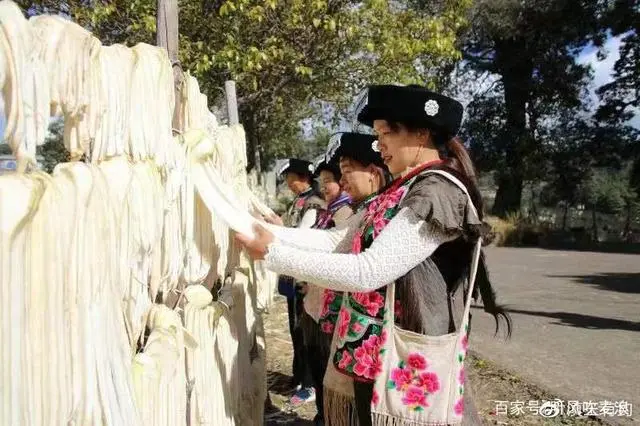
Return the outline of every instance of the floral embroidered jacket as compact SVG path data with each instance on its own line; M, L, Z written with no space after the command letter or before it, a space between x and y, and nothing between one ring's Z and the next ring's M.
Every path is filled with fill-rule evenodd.
M453 331L457 325L453 321L461 317L463 285L449 278L459 275L459 265L450 259L455 256L470 261L463 251L468 249L464 242L464 234L475 235L480 231L475 220L468 220L462 208L467 198L436 175L423 175L419 169L412 174L395 183L368 203L363 225L352 241L352 253L359 253L367 248L402 207L409 207L422 219L436 223L453 232L459 233L461 237L439 247L434 254L397 281L395 306L396 310L396 324L405 329L432 335L441 335ZM367 293L348 293L339 311L335 332L338 341L332 362L338 371L359 381L372 382L381 371L379 351L386 337L382 322L384 311L386 287ZM437 163L426 167L438 167ZM436 386L430 381L429 386Z

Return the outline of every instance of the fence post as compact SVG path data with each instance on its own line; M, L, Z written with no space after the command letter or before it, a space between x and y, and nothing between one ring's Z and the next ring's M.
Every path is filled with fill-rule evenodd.
M173 128L179 131L184 131L184 126L180 119L179 114L181 103L181 89L184 78L183 72L178 58L179 36L179 16L178 0L157 0L157 25L156 44L166 50L173 70L174 78L175 102L173 120Z
M225 90L229 123L229 125L234 125L239 123L239 118L237 100L235 81L231 80L227 80L225 83Z

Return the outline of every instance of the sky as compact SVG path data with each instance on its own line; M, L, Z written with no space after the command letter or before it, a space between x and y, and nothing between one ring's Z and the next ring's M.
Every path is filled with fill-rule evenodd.
M605 48L607 52L606 58L602 61L598 61L597 56L598 49L592 45L586 47L577 58L577 62L583 64L591 64L594 74L592 85L590 89L590 94L592 102L597 105L598 100L595 91L597 88L612 81L613 66L620 56L619 50L621 45L621 39L627 35L626 33L616 37L610 37L605 44ZM629 123L634 127L640 129L640 111L636 111L634 118Z

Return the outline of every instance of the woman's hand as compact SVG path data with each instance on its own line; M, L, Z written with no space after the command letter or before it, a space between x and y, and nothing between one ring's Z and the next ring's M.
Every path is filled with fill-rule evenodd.
M255 260L263 260L267 252L267 247L274 239L273 234L258 224L253 225L255 236L255 238L251 239L245 235L239 234L236 235L236 239L241 243L251 258Z
M281 218L278 216L274 214L272 215L266 216L264 217L264 221L270 224L281 226L283 226L283 222Z

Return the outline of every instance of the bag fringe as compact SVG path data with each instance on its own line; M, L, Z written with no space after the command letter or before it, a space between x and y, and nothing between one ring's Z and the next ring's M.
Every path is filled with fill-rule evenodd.
M327 388L325 386L324 393L324 426L359 426L355 405L355 399L351 397Z
M392 416L387 414L376 413L372 413L372 426L456 426L462 423L451 423L429 422L415 422L411 420L401 418Z

